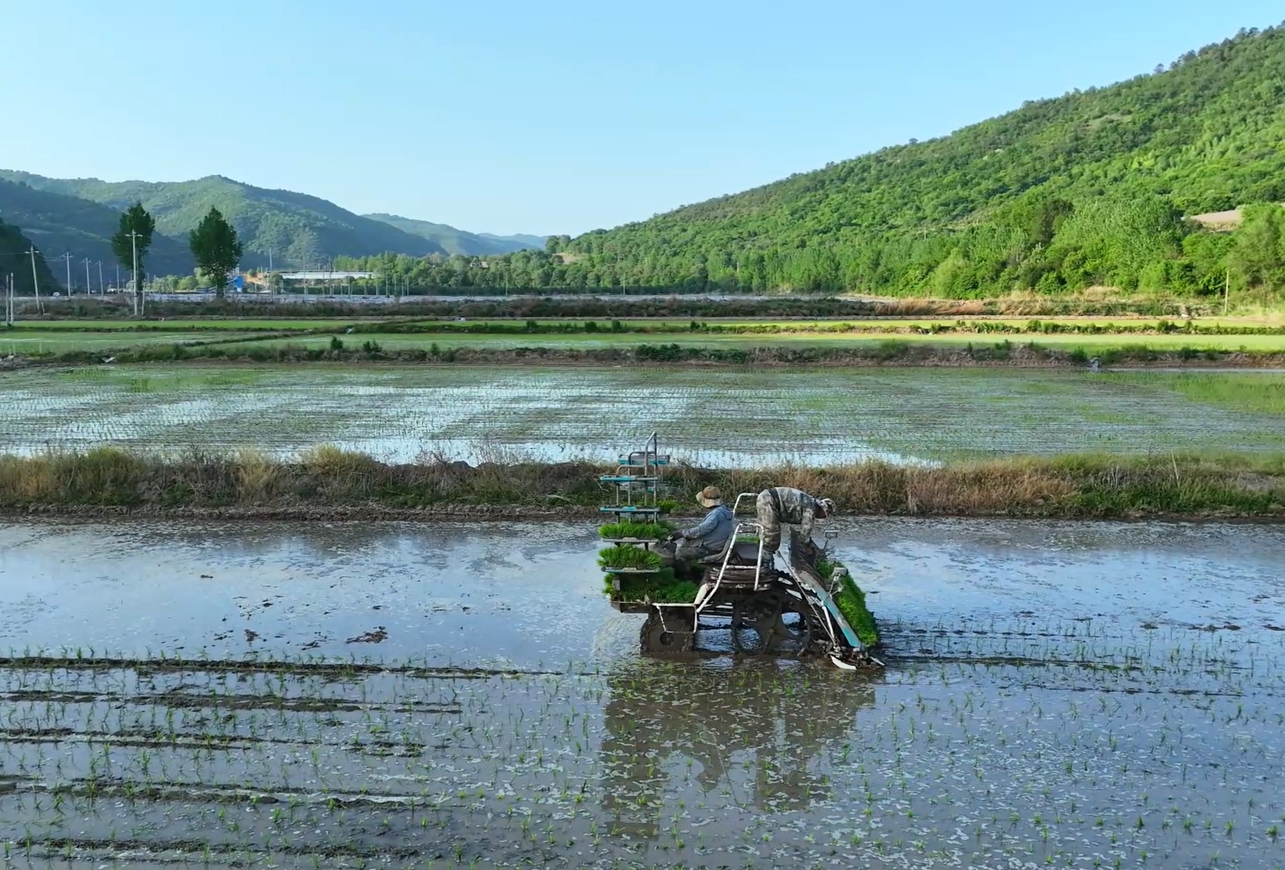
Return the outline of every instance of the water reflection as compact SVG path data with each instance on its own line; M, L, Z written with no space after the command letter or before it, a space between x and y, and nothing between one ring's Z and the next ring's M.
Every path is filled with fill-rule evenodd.
M659 838L663 821L685 805L688 812L720 816L727 805L773 813L805 809L834 797L829 775L830 754L846 754L845 738L854 728L857 712L875 701L875 682L796 663L767 662L724 668L692 663L668 663L647 661L608 677L609 696L604 707L606 734L603 741L604 805L618 832L644 838Z

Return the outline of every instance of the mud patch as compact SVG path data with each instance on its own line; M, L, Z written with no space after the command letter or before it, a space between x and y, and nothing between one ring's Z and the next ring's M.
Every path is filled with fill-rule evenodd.
M379 626L374 629L363 633L355 637L348 638L346 643L350 644L357 643L365 643L376 644L381 643L388 638L388 634L383 626Z

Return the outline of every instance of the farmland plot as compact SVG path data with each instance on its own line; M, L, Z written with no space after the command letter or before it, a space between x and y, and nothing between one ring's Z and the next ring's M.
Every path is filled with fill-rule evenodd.
M852 675L815 662L750 662L717 655L685 661L646 660L636 653L638 618L614 614L601 598L594 528L563 523L527 526L305 525L13 525L0 531L0 687L5 703L0 729L0 866L132 867L136 866L427 867L520 866L1077 867L1282 867L1285 802L1285 627L1280 624L1285 536L1276 527L877 521L840 529L837 550L871 592L886 643L884 672Z
M0 355L46 354L73 351L116 351L150 346L187 344L225 338L241 338L242 334L231 332L212 333L171 331L103 332L77 332L69 330L48 330L20 329L0 334Z
M368 452L382 459L407 462L428 451L471 461L527 456L548 460L610 458L636 446L639 438L657 429L680 458L695 463L736 467L777 462L832 463L880 457L895 462L1092 451L1130 454L1193 450L1279 451L1285 440L1285 374L1142 375L996 369L889 369L757 370L676 368L378 367L135 365L61 370L25 370L0 374L0 398L8 414L0 433L0 452L29 453L49 448L78 449L104 444L163 451L258 449L283 457L323 441ZM1223 394L1262 398L1245 404L1217 399Z

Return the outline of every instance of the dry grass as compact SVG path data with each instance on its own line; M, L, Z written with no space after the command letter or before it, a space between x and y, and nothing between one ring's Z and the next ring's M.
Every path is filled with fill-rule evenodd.
M11 510L65 506L173 508L348 508L371 504L395 508L415 508L433 505L562 506L570 510L592 510L608 496L596 479L606 468L587 462L541 463L501 454L476 466L432 455L410 464L388 465L362 454L322 445L291 462L279 462L252 450L229 456L152 457L111 448L27 457L0 456L0 506ZM675 467L666 481L684 511L691 503L688 495L711 483L734 495L782 484L834 499L844 513L864 515L1082 517L1167 515L1182 516L1228 515L1270 517L1285 516L1285 457L1169 455L1137 458L1090 456L972 462L940 467L908 467L875 462L820 468L789 465L759 470L725 470Z
M752 472L730 471L716 475L725 491L754 492L775 485L794 487L819 496L832 498L845 512L866 515L997 515L1038 512L1069 500L1077 490L1073 482L1034 461L1007 460L968 463L938 468L894 465L882 462L869 462L826 468L791 466ZM694 488L707 478L698 473L682 483Z
M270 503L279 496L280 487L283 482L280 465L261 452L253 450L242 450L237 454L235 462L237 473L237 491L241 502L248 504L261 504Z

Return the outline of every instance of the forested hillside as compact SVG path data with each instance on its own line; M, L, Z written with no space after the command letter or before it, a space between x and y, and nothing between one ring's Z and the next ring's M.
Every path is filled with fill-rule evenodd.
M543 248L545 240L532 237L520 238L471 233L446 225L388 214L376 213L365 215L365 217L391 225L403 231L426 239L436 244L449 255L488 256L514 252L534 247Z
M680 209L647 221L556 243L568 255L567 281L616 279L631 284L666 286L690 284L746 288L846 289L882 293L966 296L1022 287L1051 292L1097 285L1210 293L1223 285L1232 237L1198 232L1181 217L1249 204L1285 201L1285 28L1250 32L1179 58L1168 70L1109 87L1037 102L934 141L895 147L750 191Z
M157 232L184 239L213 205L233 224L245 246L244 267L267 266L271 251L273 266L319 267L335 256L376 254L389 251L416 256L446 252L441 246L383 223L351 213L323 199L289 191L261 189L219 176L184 182L105 182L95 179L54 179L13 171L0 171L0 178L25 183L34 188L89 200L121 210L138 200L156 217Z
M8 276L12 275L17 294L21 296L30 295L33 289L33 277L31 256L27 253L33 244L17 227L0 220L0 297L8 280ZM42 293L62 290L61 284L54 279L41 253L37 249L36 258L36 274L39 278Z
M73 281L82 290L84 282L84 258L94 261L91 278L93 285L98 286L98 260L114 274L114 261L109 240L119 227L120 210L84 199L34 188L22 183L0 180L0 218L19 227L51 261L68 252L72 253ZM146 271L152 274L191 274L195 265L186 242L156 233L145 263Z

